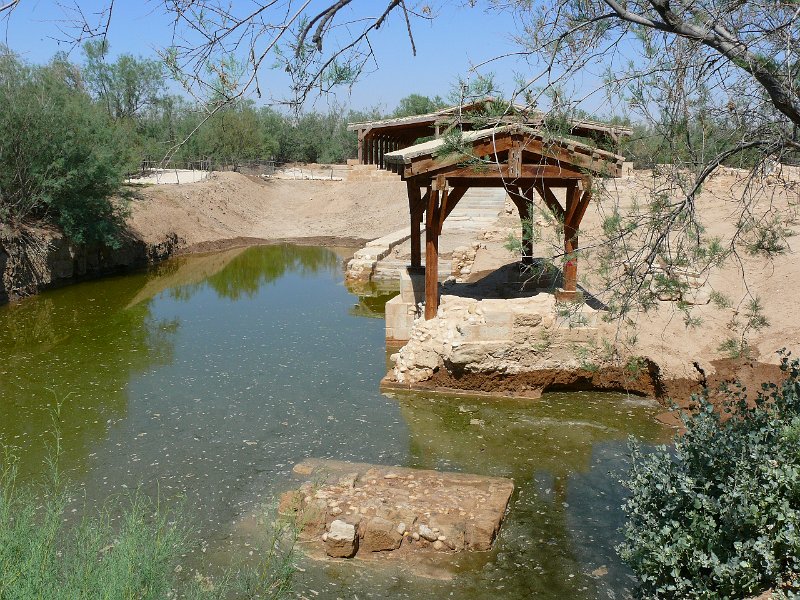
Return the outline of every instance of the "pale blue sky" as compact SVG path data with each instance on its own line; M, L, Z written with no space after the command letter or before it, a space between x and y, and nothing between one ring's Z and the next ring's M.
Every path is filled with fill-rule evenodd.
M405 24L400 13L394 14L385 26L371 35L378 67L354 87L350 97L345 90L338 95L340 101L359 110L379 105L385 109L394 108L400 98L411 93L446 96L459 76L464 76L471 66L518 48L511 39L516 27L510 13L465 7L460 0L430 2L438 16L433 22L418 21L414 28L417 56L412 56ZM30 62L45 62L57 51L70 49L69 44L59 44L56 40L65 36L58 29L64 26L66 0L23 0L0 32L6 45ZM109 32L112 54L129 53L145 56L155 56L154 48L169 46L171 32L170 23L159 0L117 0ZM493 71L502 89L507 92L513 89L515 73L530 74L534 69L520 60L509 59L483 69ZM268 70L261 74L262 103L269 103L269 99L286 97L288 80L281 70ZM355 0L353 16L369 15L386 4L381 0ZM76 0L88 17L107 6L107 0ZM325 101L317 101L317 108L325 109ZM72 57L78 61L81 52L75 51ZM573 82L577 86L585 86L585 82Z

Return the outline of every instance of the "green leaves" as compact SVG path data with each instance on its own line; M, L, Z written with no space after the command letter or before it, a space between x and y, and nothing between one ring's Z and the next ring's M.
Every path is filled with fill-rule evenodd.
M728 391L724 409L729 418L723 421L717 408L704 396L695 399L699 405L694 413L682 416L687 431L676 438L674 446L645 454L637 444L631 443L632 467L625 484L632 494L623 506L629 518L624 528L625 542L618 547L619 554L639 576L639 595L650 598L736 598L750 596L770 588L790 593L800 591L795 577L800 570L800 452L797 441L800 436L800 384L797 361L783 355L781 367L787 378L780 387L766 384L751 407L744 401L743 390Z
M0 55L0 105L5 108L0 113L0 188L3 192L0 203L5 213L14 220L43 219L60 226L67 236L77 243L100 242L114 247L118 242L117 234L124 218L124 205L110 200L121 184L127 150L103 109L93 103L87 94L74 86L73 79L64 76L70 67L59 59L44 67L29 67L8 51Z

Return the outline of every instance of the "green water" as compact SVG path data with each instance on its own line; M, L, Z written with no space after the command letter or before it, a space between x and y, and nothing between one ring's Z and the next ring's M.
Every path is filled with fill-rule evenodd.
M265 246L172 260L150 271L81 284L43 294L16 305L0 307L0 438L19 449L23 479L41 475L52 430L52 406L61 403L62 463L81 492L75 499L75 509L136 488L166 498L184 497L187 514L203 535L193 563L233 563L250 555L249 534L242 531L240 518L292 485L292 465L310 456L514 477L517 487L500 537L493 552L451 559L447 566L452 580L419 577L420 570L383 565L303 561L297 589L300 597L345 598L450 596L458 597L627 598L633 579L612 552L622 520L619 474L625 471L626 435L662 442L668 434L653 419L659 408L646 401L613 394L549 394L539 401L520 402L406 394L381 395L377 386L386 369L383 322L379 317L387 296L357 298L342 284L342 255L328 248Z

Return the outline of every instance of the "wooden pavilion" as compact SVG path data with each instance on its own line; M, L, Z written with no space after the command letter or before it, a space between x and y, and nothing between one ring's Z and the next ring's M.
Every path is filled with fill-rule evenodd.
M574 121L569 123L569 137L553 137L543 133L541 115L518 114L496 120L493 128L478 129L481 118L470 120L469 113L480 108L476 105L467 105L428 115L364 123L351 124L349 128L359 130L359 161L398 173L407 184L411 230L411 268L421 269L421 224L424 218L426 239L425 270L425 319L434 318L438 309L438 245L444 221L470 187L501 187L506 190L524 220L531 217L534 194L538 194L564 228L564 251L563 288L556 292L560 301L577 299L577 259L579 226L591 200L593 177L617 177L621 175L624 158L610 151L599 149L592 143L617 144L621 135L630 135L630 130L588 121ZM458 147L453 149L453 140L439 137L445 126L452 128L455 109L459 111L457 121L463 130L458 139ZM523 228L523 242L526 257L532 257L533 241ZM554 190L565 189L565 206L560 203ZM433 135L435 139L414 144L418 139Z
M485 98L473 103L450 107L427 114L348 124L348 130L356 131L358 136L358 160L360 164L373 164L385 169L385 155L413 145L422 138L439 138L457 126L466 132L486 126L488 112L497 101L492 98ZM567 125L569 135L584 138L596 145L616 148L621 138L632 133L630 129L582 119L572 119ZM501 103L502 115L490 117L493 125L522 124L535 129L540 129L545 121L544 113L516 105Z

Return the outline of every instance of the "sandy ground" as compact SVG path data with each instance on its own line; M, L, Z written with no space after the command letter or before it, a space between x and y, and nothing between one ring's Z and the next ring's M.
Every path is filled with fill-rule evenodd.
M648 357L661 367L663 375L671 379L712 377L728 366L729 354L719 348L727 339L741 336L748 302L754 297L759 299L769 323L764 329L747 333L752 368L758 373L757 363L779 364L778 349L787 348L796 357L800 352L800 321L797 316L800 303L795 295L795 287L800 280L800 262L796 259L800 244L798 213L800 209L800 170L786 169L783 176L790 184L778 184L773 178L752 182L748 193L747 171L721 168L704 188L697 202L697 213L706 228L706 235L720 238L725 247L729 244L741 214L741 197L751 195L751 213L758 215L766 213L776 214L788 231L786 252L771 259L749 255L741 243L736 257L730 257L722 267L713 269L702 277L704 293L718 292L731 301L730 307L721 307L712 302L690 306L690 316L698 322L688 327L675 301L658 302L654 309L630 315L635 324L635 341L631 341L632 329L620 325L618 342L628 345L627 353ZM581 227L581 248L588 248L588 255L579 259L579 277L585 290L601 299L605 297L596 274L598 263L591 247L598 243L601 224L615 201L624 210L637 199L645 198L653 184L653 171L636 171L633 177L606 181L607 194L590 205ZM477 254L470 281L474 281L490 271L517 259L501 246L511 231L518 235L519 222L515 212L504 219ZM536 256L552 256L556 237L552 228L542 226L544 240L536 244Z
M147 242L155 243L172 233L177 235L185 249L213 249L235 240L243 242L262 240L291 240L328 243L357 242L376 238L406 225L408 208L405 184L396 176L355 178L351 181L266 180L230 172L213 173L209 180L185 185L135 187L129 223L134 232Z

